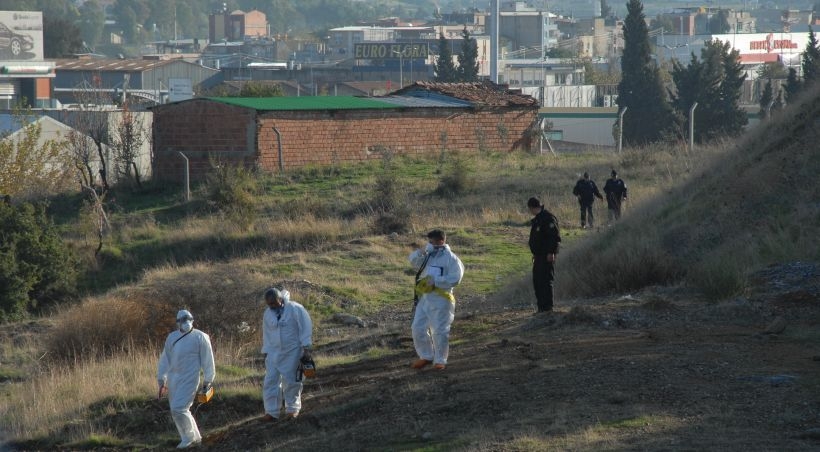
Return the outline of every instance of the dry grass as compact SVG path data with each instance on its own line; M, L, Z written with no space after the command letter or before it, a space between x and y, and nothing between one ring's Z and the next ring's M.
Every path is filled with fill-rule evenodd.
M130 346L106 358L78 357L71 366L48 366L23 381L11 383L6 390L7 396L0 408L0 419L5 420L3 430L9 437L24 440L43 438L66 443L89 440L96 436L114 438L126 432L113 431L103 422L93 422L93 417L125 410L132 405L143 404L155 398L157 389L156 376L158 356L161 345ZM229 387L234 391L248 391L257 392L258 388L254 381L245 378L246 372L233 373L228 370L233 366L246 365L247 350L242 349L241 345L230 341L224 342L214 341L215 358L218 365L217 387Z
M528 305L533 298L529 273L503 274L514 266L505 261L500 268L480 265L471 256L501 252L513 229L525 255L528 214L523 204L529 196L539 196L560 219L566 241L558 263L558 297L580 296L626 291L687 278L718 299L744 290L748 269L772 260L818 257L820 213L816 207L817 189L797 183L820 172L813 154L818 132L795 128L792 141L776 140L763 133L739 146L755 150L740 155L728 142L691 151L667 145L615 153L567 155L488 154L470 161L471 182L457 198L433 195L443 173L396 176L410 212L405 219L409 232L395 239L373 234L375 215L361 198L367 194L366 187L354 187L355 194L347 193L342 184L331 187L332 197L306 191L301 196L261 207L261 216L249 232L219 218L190 215L166 225L147 215L119 223L112 248L151 242L156 249L172 249L168 262L145 268L134 283L121 286L56 313L43 343L32 337L1 348L3 362L29 370L8 385L6 401L0 408L9 436L20 439L67 435L70 440L118 434L84 420L95 404L154 396L158 346L174 325L175 312L185 307L194 313L197 327L211 334L220 366L237 366L223 373L234 391L257 391L246 377L258 352L262 292L272 284L289 288L293 299L307 305L317 326L316 341L336 341L327 318L336 311L370 315L389 305L409 301L407 256L412 242L424 243L424 233L435 226L455 234L459 253L471 266L459 293L486 296L504 306ZM592 425L572 432L558 414L550 433L521 434L512 439L490 436L478 442L481 450L589 450L629 448L632 429L660 431L675 428L679 421L671 418L653 419L648 425ZM578 205L571 193L575 180L587 170L601 187L612 168L616 168L629 186L629 202L620 224L592 232L578 231ZM341 364L362 359L377 359L391 350L376 346L364 352L331 354L323 365ZM494 293L481 293L476 289L484 271L508 283ZM779 208L780 193L797 191L792 201ZM599 225L606 217L605 203L595 203ZM757 161L769 159L776 163L758 168ZM358 213L342 217L326 214L341 211ZM341 198L349 205L334 208ZM758 198L754 188L765 185ZM796 113L782 122L796 121Z

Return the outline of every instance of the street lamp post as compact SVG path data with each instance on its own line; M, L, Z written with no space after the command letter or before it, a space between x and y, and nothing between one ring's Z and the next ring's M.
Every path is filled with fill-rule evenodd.
M403 88L403 52L401 51L392 50L393 55L394 54L398 54L400 59L400 88Z

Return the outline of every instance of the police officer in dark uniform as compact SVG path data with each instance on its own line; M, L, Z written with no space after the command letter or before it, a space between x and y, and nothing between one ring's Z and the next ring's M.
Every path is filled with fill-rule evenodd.
M537 313L553 311L553 295L554 265L561 241L557 218L547 210L543 206L539 199L533 197L528 200L528 210L535 216L531 221L531 230L529 240L529 246L533 256L533 281L537 304Z
M580 205L581 215L581 227L584 228L588 227L592 229L594 220L592 208L595 197L604 200L598 189L594 181L589 178L589 174L585 172L582 178L578 180L572 192L578 199Z
M621 215L621 208L623 201L625 201L627 197L627 188L623 180L617 177L617 172L613 169L611 173L611 178L607 180L603 190L606 196L608 207L609 219L610 221L619 219Z

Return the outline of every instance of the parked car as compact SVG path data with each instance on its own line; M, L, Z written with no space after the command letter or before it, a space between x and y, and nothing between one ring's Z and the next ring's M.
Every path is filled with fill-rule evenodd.
M24 52L33 49L34 45L34 41L30 36L17 33L8 28L5 24L0 23L0 48L11 54L12 57L17 58Z

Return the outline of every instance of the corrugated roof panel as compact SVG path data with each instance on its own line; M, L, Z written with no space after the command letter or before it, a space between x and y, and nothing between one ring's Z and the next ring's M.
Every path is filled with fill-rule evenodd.
M398 108L393 104L377 100L352 96L304 96L300 97L277 97L255 98L227 97L210 97L211 100L227 104L263 111L315 110L341 110L364 109L385 109Z

